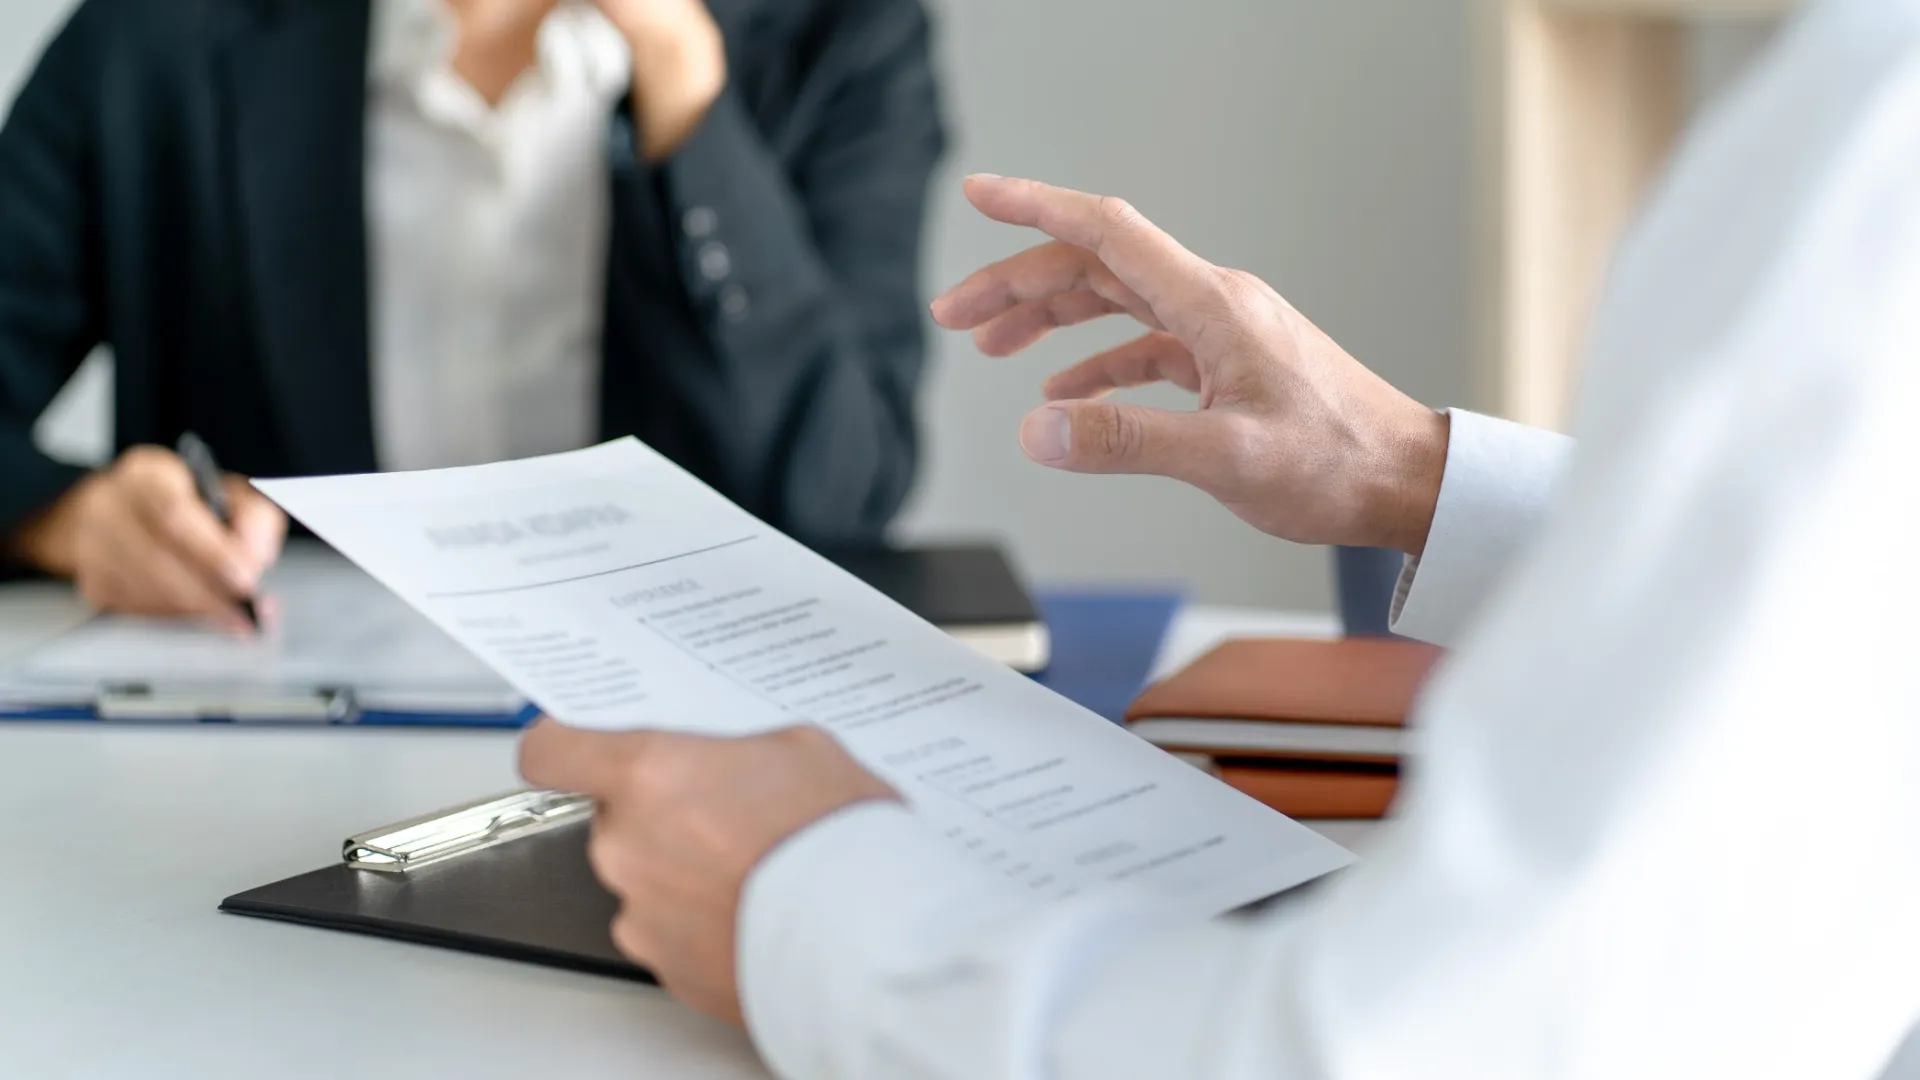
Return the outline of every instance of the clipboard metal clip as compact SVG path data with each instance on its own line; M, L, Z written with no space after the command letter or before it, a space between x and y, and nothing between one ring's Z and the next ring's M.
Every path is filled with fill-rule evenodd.
M381 828L345 840L342 859L349 868L390 873L403 873L586 819L593 813L594 803L590 797L550 791L525 790L492 797Z
M95 714L100 720L113 721L262 723L267 722L340 724L352 722L360 712L352 690L328 687L279 691L256 688L159 689L145 683L116 683L101 686L94 701Z

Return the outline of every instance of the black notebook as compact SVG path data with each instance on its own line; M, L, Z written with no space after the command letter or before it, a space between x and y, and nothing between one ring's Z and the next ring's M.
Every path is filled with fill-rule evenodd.
M989 544L920 547L908 550L869 548L823 548L821 553L880 592L994 660L1029 674L1045 670L1050 658L1050 640L1033 599L1001 549Z
M375 872L338 864L229 897L219 907L224 912L352 932L562 968L649 982L652 977L620 956L609 935L618 902L593 876L585 851L590 822L585 820L404 873Z

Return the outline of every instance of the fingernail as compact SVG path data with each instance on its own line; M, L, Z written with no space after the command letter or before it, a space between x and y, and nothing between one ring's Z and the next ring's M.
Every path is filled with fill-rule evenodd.
M968 180L990 181L998 181L1005 178L998 174L980 172L969 175Z
M1020 432L1020 444L1030 458L1042 463L1056 463L1065 459L1071 450L1071 429L1070 418L1065 410L1049 407L1036 410L1025 419Z

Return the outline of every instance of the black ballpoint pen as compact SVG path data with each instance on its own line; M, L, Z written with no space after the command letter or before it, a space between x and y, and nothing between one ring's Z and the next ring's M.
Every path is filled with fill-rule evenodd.
M190 470L199 496L204 501L223 527L231 527L231 509L224 490L222 471L210 447L192 431L181 435L176 445L176 451ZM252 627L256 630L261 626L253 597L240 597L236 603Z

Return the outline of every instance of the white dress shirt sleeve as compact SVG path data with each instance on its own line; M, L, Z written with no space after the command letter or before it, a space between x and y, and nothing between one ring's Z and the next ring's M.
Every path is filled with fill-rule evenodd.
M1566 436L1454 408L1450 413L1449 445L1441 489L1423 556L1408 559L1397 587L1392 614L1392 629L1399 635L1443 645L1454 644L1525 545L1535 538L1548 514L1573 443Z
M1022 908L902 807L857 807L803 832L755 871L742 902L740 973L749 1025L776 1071L795 1080L1145 1080L1773 1078L1872 1080L1920 1013L1920 843L1920 671L1911 621L1920 592L1898 549L1920 526L1920 351L1920 0L1831 0L1810 9L1750 84L1697 135L1619 261L1598 322L1578 449L1549 518L1434 682L1419 715L1420 751L1396 820L1358 865L1296 906L1244 920L1195 925L1165 918L1146 894L1107 891L1037 910Z

